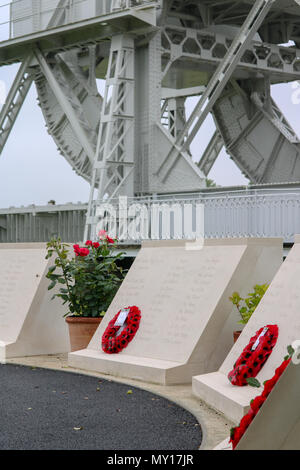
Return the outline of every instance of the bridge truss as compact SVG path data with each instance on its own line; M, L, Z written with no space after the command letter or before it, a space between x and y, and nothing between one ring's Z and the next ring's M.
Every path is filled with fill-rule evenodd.
M39 101L47 126L61 153L76 172L91 183L85 237L91 236L97 222L97 209L100 204L120 196L139 197L196 191L205 188L207 176L223 147L252 184L294 182L300 180L300 140L270 95L272 85L300 80L300 6L293 0L159 0L155 1L131 0L54 0L43 8L36 0L13 0L11 5L10 38L0 43L0 65L20 62L20 67L0 115L0 152L2 151L32 83L36 85ZM191 144L209 114L213 116L216 130L202 156L191 155ZM191 96L199 97L190 116L186 117L185 101ZM96 79L106 79L105 96L99 96Z

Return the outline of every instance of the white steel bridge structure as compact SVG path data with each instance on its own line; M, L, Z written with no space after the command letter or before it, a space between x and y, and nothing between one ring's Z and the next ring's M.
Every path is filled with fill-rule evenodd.
M62 155L76 172L90 183L91 189L87 210L84 238L93 236L97 222L97 210L104 201L113 201L120 196L134 198L168 198L173 195L200 193L205 189L207 176L223 147L252 184L297 183L300 179L300 139L270 95L272 85L300 80L300 5L294 0L31 0L13 0L7 4L10 16L7 25L0 20L0 27L7 27L7 37L0 42L0 68L8 64L20 63L19 70L0 113L0 155L6 143L31 85L35 83L40 104L48 130ZM190 150L192 142L209 114L213 116L216 130L200 160L196 162ZM199 97L190 116L186 117L185 102L190 95ZM97 79L106 79L105 91L102 97L97 90Z

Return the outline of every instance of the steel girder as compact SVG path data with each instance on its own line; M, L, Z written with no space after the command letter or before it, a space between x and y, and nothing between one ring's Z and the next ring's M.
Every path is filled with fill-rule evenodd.
M168 154L163 161L159 169L159 173L163 172L165 178L171 169L181 152L186 150L193 140L199 129L210 112L211 112L214 105L230 79L237 65L266 16L275 0L256 0L256 1L240 31L232 42L225 56L219 65L213 76L207 85L206 89L195 107L183 130L179 136Z
M295 2L263 0L237 2L228 0L224 9L224 1L198 1L167 0L158 2L162 8L157 10L157 26L149 23L147 27L127 30L126 34L120 35L123 23L113 32L116 21L107 16L107 36L89 30L89 41L83 36L76 49L68 43L48 43L36 49L36 71L42 71L35 78L40 102L49 130L63 155L79 174L91 182L93 194L90 201L98 201L120 195L145 195L196 190L205 185L205 177L210 170L224 142L229 153L239 167L254 182L284 178L295 179L298 174L298 137L270 97L270 84L298 79L300 72L298 42L300 27L300 14ZM193 162L189 148L209 112L213 113L218 129L198 165ZM120 75L115 75L114 61L124 53L126 40L131 42L131 79L125 81L120 68ZM200 99L190 117L186 120L184 105L186 96L200 95ZM104 99L97 94L95 80L107 76L106 94ZM259 148L260 136L267 131L272 142L271 149ZM274 164L281 162L284 151L288 153L289 168L284 172L279 167L273 172ZM295 40L295 46L287 47L277 45L284 40ZM57 14L60 24L66 19ZM280 34L275 30L280 21ZM113 111L118 108L119 114Z
M26 56L21 64L12 86L10 90L5 103L1 110L0 117L0 156L19 113L25 100L34 78L35 74L35 70L28 70L33 58L31 53ZM62 23L62 13L63 12L68 0L59 0L57 7L50 19L48 24L48 28L52 28Z
M33 75L28 70L28 68L32 59L32 55L29 55L20 66L17 74L8 94L5 103L1 109L0 116L0 156L2 152L19 113L21 109L33 81Z

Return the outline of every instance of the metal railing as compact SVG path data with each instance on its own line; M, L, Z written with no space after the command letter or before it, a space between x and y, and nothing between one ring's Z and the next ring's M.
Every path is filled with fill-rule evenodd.
M248 189L244 190L209 192L187 195L162 196L155 199L151 198L136 198L127 200L127 224L132 233L137 225L142 235L138 239L148 238L157 239L194 239L203 235L207 238L250 237L282 237L286 243L292 243L295 234L300 233L300 187L296 189ZM125 231L122 227L124 216L124 202L111 201L112 211L102 212L100 218L95 217L92 234L93 236L100 228L106 228L110 230L115 230L117 235ZM144 220L141 230L141 213ZM136 209L129 209L135 205ZM133 237L129 236L128 241ZM139 219L135 222L135 217Z
M0 0L0 42L5 41L14 37L18 37L35 32L43 31L52 27L51 20L54 16L59 17L59 22L56 21L55 26L67 25L79 21L95 17L99 17L133 8L139 8L146 5L158 4L158 0L52 0L47 3L42 4L40 0L14 0L10 1L4 0ZM41 9L41 4L44 5Z
M85 223L87 205L81 203L77 204L38 206L33 206L0 210L0 243L35 242L47 242L53 237L59 236L67 242L74 242L82 240Z
M204 236L208 238L251 237L282 237L285 243L293 243L295 234L300 234L300 185L294 188L268 189L245 189L212 191L204 191L197 194L181 194L151 198L136 198L127 200L127 212L124 212L124 204L120 206L120 201L114 201L110 203L114 210L113 217L107 216L105 221L109 230L112 224L117 224L117 236L119 228L122 233L122 243L137 244L143 239L169 239L192 238L201 235L197 230L201 227L201 207L204 207ZM59 206L47 206L4 209L0 210L0 242L19 242L48 241L51 236L56 235L69 242L82 241L86 217L87 204L73 204ZM133 223L142 234L133 239L132 234ZM124 219L129 230L128 236L124 235Z

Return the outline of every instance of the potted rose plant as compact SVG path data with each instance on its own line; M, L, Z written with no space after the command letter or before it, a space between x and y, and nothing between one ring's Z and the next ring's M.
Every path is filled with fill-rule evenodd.
M71 351L82 349L86 347L97 328L124 278L125 272L118 263L124 254L115 252L116 240L109 237L105 231L99 231L99 241L94 242L89 239L82 248L77 244L73 245L73 257L69 250L70 245L64 243L58 238L51 239L47 244L47 259L55 256L54 265L50 267L46 276L51 281L47 289L50 290L57 286L58 290L52 298L59 297L67 308L65 316L69 327Z
M246 298L242 298L238 292L234 292L229 299L236 307L239 313L241 318L238 323L243 325L247 324L253 313L257 307L269 286L268 284L264 284L260 285L256 284L253 289L253 292L249 293ZM241 333L241 330L233 331L234 341L236 341Z

